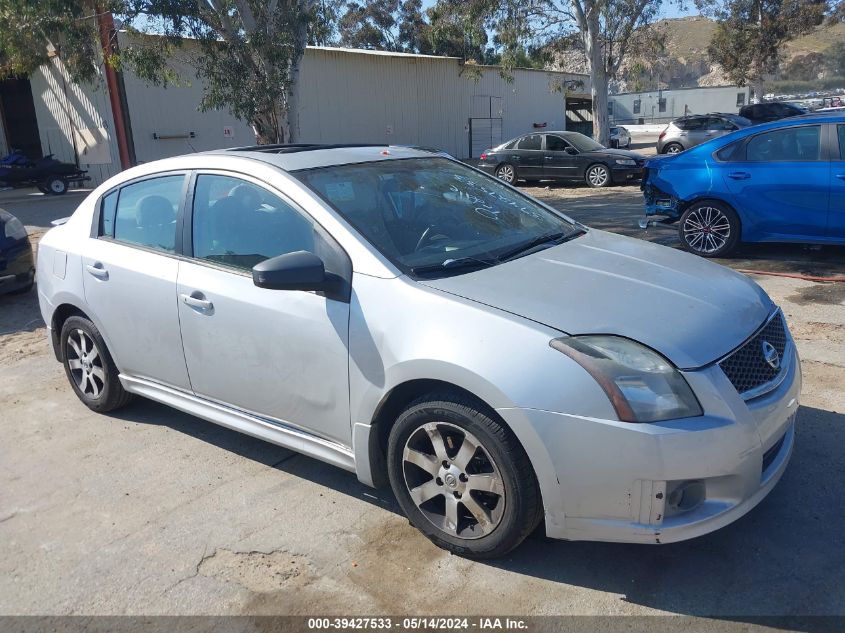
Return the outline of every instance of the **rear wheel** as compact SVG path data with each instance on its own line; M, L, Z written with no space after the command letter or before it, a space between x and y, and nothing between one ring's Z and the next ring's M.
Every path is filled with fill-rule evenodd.
M664 147L663 152L665 154L676 154L684 151L683 146L678 143L669 143Z
M497 178L509 184L514 184L516 181L516 170L514 166L508 163L504 163L497 168L495 174Z
M741 230L739 218L734 210L723 203L711 200L704 200L690 205L682 215L678 224L679 235L684 248L703 257L721 257L730 253L736 246L739 240Z
M607 186L610 182L610 170L605 164L594 164L588 168L585 174L585 179L588 186L596 188Z
M542 505L537 481L527 455L510 430L482 411L475 403L456 394L443 393L423 398L413 403L400 415L390 434L388 448L388 464L391 486L402 508L413 525L438 546L456 554L472 558L492 558L504 555L522 542L536 527L542 516Z
M65 321L62 327L60 340L62 348L63 364L69 381L79 399L92 410L103 413L117 409L127 404L131 399L131 395L124 390L118 376L119 374L102 337L95 325L89 319L79 316L72 316Z

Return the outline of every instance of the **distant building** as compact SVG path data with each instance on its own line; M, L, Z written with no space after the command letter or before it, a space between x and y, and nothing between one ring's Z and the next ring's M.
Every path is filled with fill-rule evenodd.
M532 129L561 129L591 126L588 76L528 69L514 69L512 83L502 78L498 66L468 66L456 58L308 46L302 62L300 88L300 142L412 144L440 148L460 158L477 156L484 150ZM226 110L198 112L203 88L189 67L177 68L186 82L165 88L146 84L128 70L120 74L112 95L106 74L93 85L73 84L58 57L26 79L0 81L0 156L13 147L35 155L50 154L88 170L94 185L119 172L125 166L189 152L255 144L254 135L248 123L235 119ZM118 143L113 109L121 111L125 142ZM120 32L118 42L125 42L128 35Z
M611 122L618 125L628 125L659 123L667 123L679 117L690 114L699 114L715 112L737 113L739 109L750 102L751 91L749 87L721 86L717 87L698 87L640 92L624 93L610 96L608 105Z

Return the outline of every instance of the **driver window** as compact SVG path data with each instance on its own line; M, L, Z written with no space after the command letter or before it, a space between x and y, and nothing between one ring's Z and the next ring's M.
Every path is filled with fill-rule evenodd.
M197 177L193 203L193 257L236 268L248 270L261 261L283 254L299 251L315 252L315 226L311 221L278 196L259 186L235 177L205 174Z
M551 135L546 135L546 149L549 151L566 151L570 144L559 136Z

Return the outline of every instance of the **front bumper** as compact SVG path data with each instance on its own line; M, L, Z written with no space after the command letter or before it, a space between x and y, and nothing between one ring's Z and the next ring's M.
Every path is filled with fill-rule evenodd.
M544 498L547 535L561 539L651 543L675 542L703 535L735 521L757 505L773 488L785 470L794 447L795 421L801 385L800 365L792 342L788 352L794 355L786 376L776 389L754 400L744 402L717 365L684 374L704 407L705 416L650 424L634 424L528 409L499 409L530 455ZM672 505L673 491L686 483L703 486L703 500L686 510Z
M621 184L628 182L632 182L641 180L643 176L643 167L639 166L635 167L627 166L613 166L611 169L611 178L614 183Z

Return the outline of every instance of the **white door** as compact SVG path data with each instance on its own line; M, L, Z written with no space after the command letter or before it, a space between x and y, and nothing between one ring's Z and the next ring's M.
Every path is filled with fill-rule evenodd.
M170 174L135 182L107 194L101 202L101 219L97 237L91 238L84 249L83 268L85 298L109 346L113 358L121 373L147 378L186 390L190 388L182 350L176 302L176 286L178 259L174 256L177 230L177 219L186 180L186 174Z
M194 394L282 423L294 426L347 446L351 445L348 382L348 339L349 303L314 292L275 290L254 286L250 268L262 260L286 253L305 250L318 254L332 273L349 264L344 253L337 251L320 227L281 196L247 179L212 173L198 174L194 189L191 225L193 258L179 263L177 291L183 347Z

